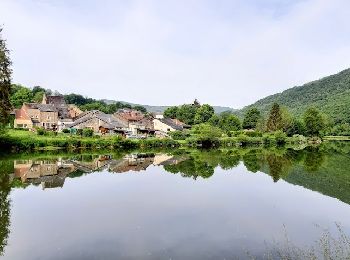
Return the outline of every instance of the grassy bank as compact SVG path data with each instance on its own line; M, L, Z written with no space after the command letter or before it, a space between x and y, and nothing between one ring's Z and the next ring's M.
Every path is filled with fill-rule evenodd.
M153 138L143 139L125 139L118 136L98 136L86 137L78 135L74 135L61 133L48 133L44 135L39 135L33 132L18 130L9 130L6 134L0 137L0 146L2 151L13 151L54 150L62 149L63 150L88 149L93 150L110 150L123 149L123 150L143 148L162 148L185 147L201 148L230 147L259 146L273 146L296 145L307 145L308 139L302 136L298 136L289 137L279 134L268 134L261 136L253 136L241 135L233 137L224 137L216 138L192 135L183 140L176 140L168 138L164 139Z

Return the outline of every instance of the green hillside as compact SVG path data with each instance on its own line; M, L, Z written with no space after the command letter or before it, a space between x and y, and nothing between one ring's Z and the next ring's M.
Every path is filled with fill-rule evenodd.
M291 113L297 116L301 116L308 106L315 106L331 118L335 123L346 122L350 123L350 68L337 74L326 77L306 84L302 86L294 87L280 93L269 96L260 100L255 103L240 110L239 114L243 115L246 110L252 107L256 107L265 114L269 111L273 103L276 102L288 108Z

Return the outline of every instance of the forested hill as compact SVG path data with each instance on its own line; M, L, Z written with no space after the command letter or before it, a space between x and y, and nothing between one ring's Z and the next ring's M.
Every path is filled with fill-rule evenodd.
M152 105L136 104L128 102L103 99L102 101L106 103L107 104L114 104L118 102L119 102L131 105L132 106L141 106L146 108L148 112L161 113L163 113L166 109L170 107L171 106L160 106ZM215 113L219 114L223 112L230 111L235 111L235 109L229 107L219 106L213 106Z
M346 122L350 123L350 68L337 74L326 77L306 84L301 86L294 87L280 93L269 96L260 100L255 103L240 110L240 114L243 115L246 110L252 107L256 107L265 114L269 111L273 103L276 102L286 107L293 115L300 116L310 106L315 106L332 119L333 119L335 123Z

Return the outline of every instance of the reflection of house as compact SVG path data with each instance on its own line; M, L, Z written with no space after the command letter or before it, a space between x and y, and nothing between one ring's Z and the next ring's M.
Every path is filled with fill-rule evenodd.
M109 167L109 171L117 173L120 173L132 171L138 172L141 171L146 170L148 166L152 165L154 160L154 155L152 154L132 154L124 157L123 159L119 160L115 160L111 161Z
M61 161L53 160L55 161L39 161L26 160L22 161L14 161L14 172L15 178L20 178L23 182L35 184L42 184L43 188L53 187L57 187L57 185L63 186L64 179L67 175L75 170L72 164L68 164Z
M156 131L160 131L165 133L175 131L182 131L182 130L190 128L191 127L187 125L177 119L165 118L157 118L153 119L154 128Z

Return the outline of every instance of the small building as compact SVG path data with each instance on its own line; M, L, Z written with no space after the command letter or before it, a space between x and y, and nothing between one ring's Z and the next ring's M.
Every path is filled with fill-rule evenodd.
M14 121L14 128L26 128L31 129L35 127L40 127L51 130L56 130L58 122L58 112L54 106L48 104L28 103L24 103L20 109L15 110L16 117Z
M111 133L109 134L115 133L119 133L123 134L128 131L128 125L112 115L103 113L103 112L97 110L85 112L76 119L69 127L72 129L82 129L87 128L91 129L96 133L100 133L104 134Z
M156 118L154 119L153 120L154 128L156 131L160 131L166 133L174 131L182 131L185 129L187 129L191 127L187 125L177 119L165 118Z

